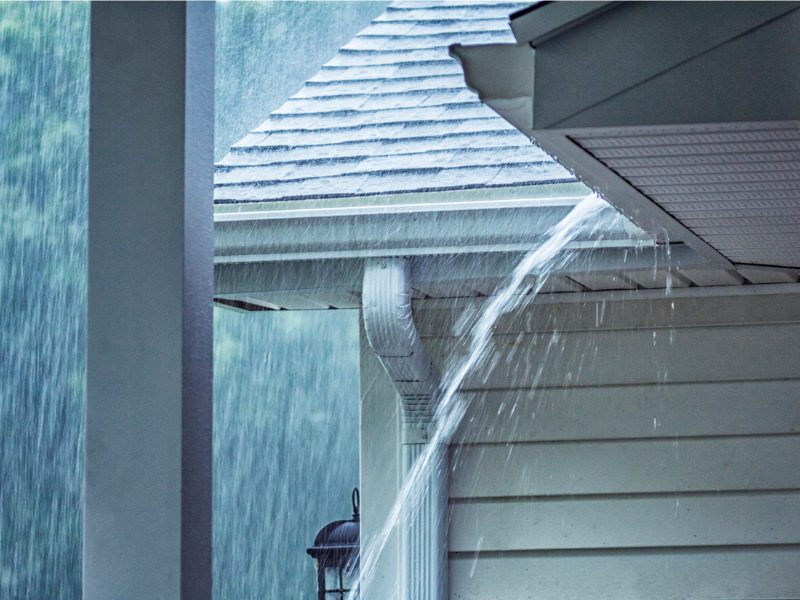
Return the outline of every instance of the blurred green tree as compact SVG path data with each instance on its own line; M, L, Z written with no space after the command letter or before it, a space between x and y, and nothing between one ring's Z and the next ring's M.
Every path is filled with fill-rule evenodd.
M21 599L80 598L80 587L82 432L86 242L86 184L88 112L88 3L0 3L0 238L0 296L3 300L0 322L0 475L0 597Z

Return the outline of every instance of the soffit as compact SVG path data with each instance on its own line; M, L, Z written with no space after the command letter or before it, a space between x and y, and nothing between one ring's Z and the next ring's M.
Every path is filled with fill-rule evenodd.
M649 128L580 134L572 138L577 144L734 263L800 267L800 122L720 124L674 128Z

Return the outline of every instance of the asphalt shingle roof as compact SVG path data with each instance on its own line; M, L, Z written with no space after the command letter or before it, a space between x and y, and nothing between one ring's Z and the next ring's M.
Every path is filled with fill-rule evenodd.
M465 86L460 66L447 53L451 43L513 43L507 15L530 3L450 0L446 1L396 1L343 48L262 124L234 145L218 164L215 177L215 202L220 203L247 203L505 187L576 181L574 177L484 104Z

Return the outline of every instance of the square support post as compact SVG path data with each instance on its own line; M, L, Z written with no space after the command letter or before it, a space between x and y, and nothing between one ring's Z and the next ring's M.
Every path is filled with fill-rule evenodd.
M214 2L111 2L92 5L89 194L89 258L85 497L83 571L83 600L211 600L211 548L213 209L213 138Z

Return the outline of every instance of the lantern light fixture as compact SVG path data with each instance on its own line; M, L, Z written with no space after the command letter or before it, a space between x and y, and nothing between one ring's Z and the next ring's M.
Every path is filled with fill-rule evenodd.
M358 488L354 488L352 494L353 515L351 519L334 521L324 526L315 537L313 546L307 549L307 553L316 560L318 600L337 600L354 599L358 597L350 593L357 587L359 566L360 496Z

